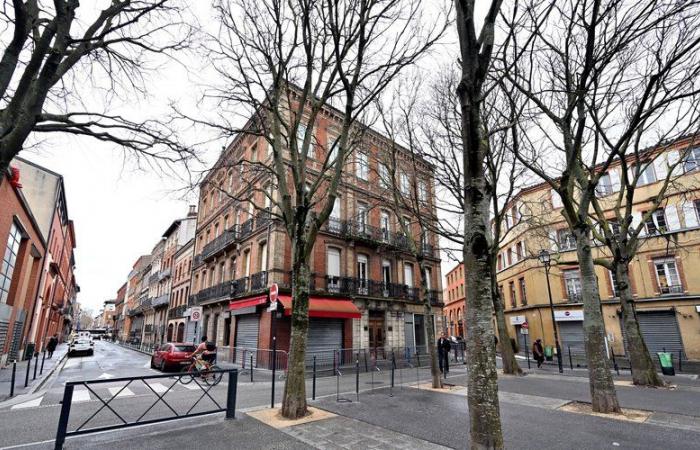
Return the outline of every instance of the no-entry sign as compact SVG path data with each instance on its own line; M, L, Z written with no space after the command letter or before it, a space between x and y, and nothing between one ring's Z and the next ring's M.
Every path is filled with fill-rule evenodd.
M277 283L273 283L270 287L269 294L269 298L270 302L276 302L278 297L278 287Z

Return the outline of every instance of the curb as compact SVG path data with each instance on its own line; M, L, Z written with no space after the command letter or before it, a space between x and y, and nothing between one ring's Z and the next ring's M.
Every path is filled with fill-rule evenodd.
M0 408L4 408L9 407L29 401L41 396L37 393L58 370L62 369L66 362L68 355L68 351L66 351L59 361L50 369L47 371L46 375L42 375L40 381L29 387L27 392L22 394L16 395L0 403Z
M123 348L127 349L144 354L150 356L152 356L152 353L139 349L126 346L120 343L114 343L112 344L117 345Z

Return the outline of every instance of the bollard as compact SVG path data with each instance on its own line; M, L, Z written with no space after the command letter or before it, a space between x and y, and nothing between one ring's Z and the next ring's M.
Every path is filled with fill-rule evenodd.
M37 352L35 352L34 357L35 357L35 361L33 375L33 380L36 380L37 375L38 363L38 357L39 353Z
M568 350L568 354L570 363L570 369L573 370L573 366L571 352L570 346L567 346Z
M364 351L364 358L365 372L369 371L368 370L367 353L368 352ZM376 359L376 356L375 357Z
M339 381L340 371L338 370L336 370L336 401L339 402Z
M25 377L25 381L24 386L26 388L28 386L29 380L30 371L31 361L31 357L27 359L27 368Z
M529 353L526 346L526 357L528 369L531 369L531 365Z
M678 352L678 364L679 366L678 371L681 372L682 372L682 350L679 349Z
M11 377L10 396L11 397L15 396L14 395L15 384L16 374L16 360L13 360L13 363Z
M357 401L359 402L359 359L357 359L356 362L356 391Z
M234 370L229 373L227 391L226 415L226 419L235 419L235 412L237 392L238 370Z
M316 394L316 355L314 355L313 358L313 365L312 386L312 400L315 400Z
M43 374L44 363L45 361L46 352L44 349L42 352L42 360L40 372L40 375Z
M275 389L275 385L276 363L276 337L277 336L273 337L273 350L272 357L273 355L272 368L272 376L271 397L271 408L274 408Z
M615 355L613 350L611 348L611 354L613 362L614 369L619 377L619 374L620 376L619 367L616 361Z
M254 382L253 375L253 356L251 351L250 360L250 382Z

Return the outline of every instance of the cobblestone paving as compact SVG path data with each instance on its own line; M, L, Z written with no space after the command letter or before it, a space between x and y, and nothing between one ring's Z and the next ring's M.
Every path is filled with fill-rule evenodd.
M387 449L448 449L446 447L399 433L350 418L340 416L332 418L281 429L282 431L315 448L327 450L342 449L376 448Z

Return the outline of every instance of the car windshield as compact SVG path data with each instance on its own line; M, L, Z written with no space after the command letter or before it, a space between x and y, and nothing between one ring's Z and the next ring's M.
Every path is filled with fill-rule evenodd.
M195 349L194 345L175 345L173 351L180 352L193 352Z

